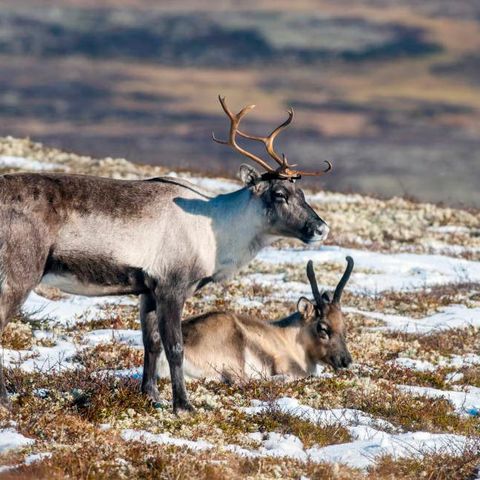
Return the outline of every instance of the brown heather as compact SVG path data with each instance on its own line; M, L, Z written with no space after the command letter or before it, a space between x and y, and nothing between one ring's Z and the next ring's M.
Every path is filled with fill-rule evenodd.
M423 458L403 459L382 458L368 473L338 465L305 463L283 458L244 458L222 450L222 446L232 443L251 450L257 446L245 433L258 431L297 435L307 447L349 442L349 431L340 425L325 427L285 414L273 408L274 400L288 396L315 408L356 408L377 418L389 421L395 430L452 433L479 437L480 417L459 416L447 401L402 393L395 386L401 384L452 389L445 376L450 373L463 373L456 385L480 386L480 367L474 366L458 368L443 367L431 372L419 372L386 363L400 356L436 362L449 356L480 352L479 333L476 328L456 329L425 336L375 331L380 322L358 314L347 314L348 344L357 367L329 378L308 378L286 382L258 379L230 385L213 382L191 382L188 387L196 411L193 415L177 417L168 409L154 409L140 393L137 380L114 377L110 370L137 367L142 363L142 351L117 342L82 349L75 358L83 368L48 374L28 373L12 367L6 371L7 388L14 393L12 411L0 410L0 428L6 428L14 421L19 432L36 440L35 446L3 455L0 459L1 465L18 465L29 453L49 452L52 457L0 473L0 478L13 479L123 479L128 478L203 479L270 478L353 479L470 479L480 461L478 441L473 439L466 450L447 455L427 452ZM445 234L436 233L428 227L451 224L476 228L480 223L479 212L446 208L399 199L381 200L358 195L348 196L336 195L330 203L316 205L326 215L335 235L331 240L335 244L388 251L426 252L429 240L449 241ZM255 261L229 283L209 285L186 304L185 316L212 309L229 309L265 320L282 317L293 311L296 303L271 297L273 287L241 284L242 275L256 272L285 274L286 281L305 281L303 265L270 265ZM480 285L466 281L462 283L406 293L390 292L370 297L345 292L343 302L346 306L421 318L451 304L480 305ZM122 160L94 160L46 148L28 140L0 139L0 154L14 154L57 163L73 171L126 178L160 175L164 169L134 165ZM55 327L55 334L70 336L82 347L82 334L99 328L138 329L138 309L134 307L108 307L104 318L78 324L71 328ZM20 314L6 329L3 338L4 348L29 349L33 345L52 345L53 339L39 340L33 337L33 330L53 330L47 319L36 322ZM193 440L202 439L216 445L213 450L196 452L183 448L123 441L119 434L125 428L140 429ZM251 416L242 411L255 399L268 402L272 407L264 413ZM341 267L327 263L319 275L325 283L334 285ZM478 236L462 234L454 240L473 248L480 246ZM246 307L235 302L238 297L261 302L262 308ZM161 396L170 400L170 385L162 380L159 385ZM42 295L60 299L60 292L42 290ZM106 423L111 426L107 431L101 425Z

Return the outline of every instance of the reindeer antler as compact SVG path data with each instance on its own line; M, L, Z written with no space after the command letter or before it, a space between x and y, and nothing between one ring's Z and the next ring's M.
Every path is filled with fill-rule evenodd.
M251 110L256 107L253 104L245 107L235 115L229 109L226 104L225 98L219 95L218 99L224 111L229 118L231 122L228 141L223 141L216 138L214 132L212 132L212 137L215 142L226 145L230 145L237 151L259 164L269 172L274 174L275 170L272 168L264 161L252 153L245 150L236 143L236 135L241 119Z
M240 122L243 116L255 107L255 105L246 106L240 112L235 115L229 109L226 104L225 97L218 96L221 105L231 122L228 142L217 139L212 133L213 140L218 143L232 146L235 150L261 165L267 172L267 176L292 180L301 178L301 176L321 176L328 172L332 169L332 164L326 160L327 166L325 170L317 172L307 172L294 169L295 165L290 165L285 155L280 156L275 150L273 146L274 141L278 134L286 128L292 122L294 115L293 109L288 110L288 116L287 120L277 127L266 137L256 136L247 134L238 130ZM236 134L248 139L261 142L265 145L267 152L275 161L279 166L275 170L263 160L257 156L239 146L236 141Z
M317 307L321 309L323 305L324 302L320 293L317 283L312 260L309 260L307 264L307 276L311 286L312 291Z
M294 117L294 112L292 108L287 111L288 115L287 120L273 130L269 136L265 137L251 135L238 131L239 135L245 138L261 142L265 145L267 152L279 165L283 167L286 163L286 159L285 155L280 156L274 151L273 143L277 135L283 130L290 125Z
M345 271L342 277L335 290L333 297L333 303L340 303L342 293L344 288L348 281L352 272L354 266L354 262L352 256L346 256L347 266Z

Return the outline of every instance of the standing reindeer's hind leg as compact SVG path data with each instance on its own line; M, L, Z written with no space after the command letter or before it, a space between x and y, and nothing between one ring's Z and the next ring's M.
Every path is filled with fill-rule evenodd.
M44 226L36 226L33 221L20 212L10 209L0 209L0 339L4 328L8 322L18 311L30 292L41 280L49 248L47 231ZM0 364L0 404L8 405L7 392L3 376L3 366Z
M144 347L144 365L141 391L145 394L156 404L164 404L165 402L160 396L157 386L157 380L159 372L159 367L160 357L163 349L160 334L156 310L156 302L154 297L150 294L142 294L140 297L140 318L142 330L142 335Z

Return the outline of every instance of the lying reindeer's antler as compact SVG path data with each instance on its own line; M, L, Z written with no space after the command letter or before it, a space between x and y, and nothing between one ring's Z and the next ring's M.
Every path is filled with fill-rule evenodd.
M294 115L293 109L288 110L288 119L273 130L269 136L265 137L249 135L238 130L241 119L251 110L256 106L254 105L246 106L240 112L235 115L229 109L226 104L225 97L218 96L221 105L231 122L228 142L217 139L213 133L213 140L219 143L232 146L235 150L251 159L263 167L267 172L266 176L274 178L288 179L292 180L301 178L301 176L320 176L328 172L332 169L332 165L329 161L325 161L327 164L327 168L319 172L307 172L293 169L294 165L288 164L287 158L283 153L281 157L274 149L273 143L278 134L288 126L292 122ZM245 138L261 142L265 145L267 152L275 161L279 165L277 169L274 169L263 160L257 156L245 150L236 143L236 133Z
M335 290L333 297L333 303L340 303L342 293L344 288L348 281L352 272L354 266L354 262L351 256L346 256L347 266L345 271L342 277Z
M324 303L324 301L320 293L316 279L315 273L313 267L313 263L310 259L307 264L307 276L311 286L312 291L317 307L321 309Z

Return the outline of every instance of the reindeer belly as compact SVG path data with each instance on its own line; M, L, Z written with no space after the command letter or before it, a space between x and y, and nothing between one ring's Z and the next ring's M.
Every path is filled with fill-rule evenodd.
M139 269L120 265L113 262L109 262L103 258L93 258L89 257L77 258L71 257L59 258L52 255L48 260L41 283L47 285L56 287L67 293L83 295L139 294L146 291L143 272Z
M183 363L183 368L184 378L187 380L196 380L208 378L211 379L207 372L196 366L188 359L188 355L185 355ZM157 374L159 378L169 378L170 374L169 365L164 351L161 352Z

